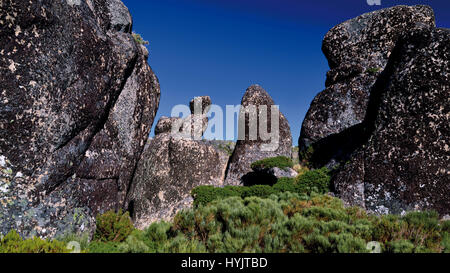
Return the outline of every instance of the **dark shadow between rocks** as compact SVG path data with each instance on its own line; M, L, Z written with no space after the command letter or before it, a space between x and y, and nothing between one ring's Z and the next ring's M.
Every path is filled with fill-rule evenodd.
M241 182L244 186L265 185L273 186L277 181L277 178L274 176L266 173L254 172L250 172L245 175L241 178Z

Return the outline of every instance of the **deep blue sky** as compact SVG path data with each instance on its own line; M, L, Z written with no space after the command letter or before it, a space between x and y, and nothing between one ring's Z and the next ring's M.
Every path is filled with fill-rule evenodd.
M312 100L316 94L324 89L325 77L328 66L327 62L321 51L322 39L328 30L339 23L369 11L401 4L428 4L434 8L438 27L450 27L450 0L381 0L381 6L369 6L365 0L203 0L122 0L131 12L134 22L134 31L141 34L149 43L150 57L149 62L159 79L162 93L160 106L155 122L163 115L169 116L174 105L188 103L193 96L210 95L214 104L222 106L239 104L247 87L257 82L268 91L290 122L294 144L297 143L302 122Z

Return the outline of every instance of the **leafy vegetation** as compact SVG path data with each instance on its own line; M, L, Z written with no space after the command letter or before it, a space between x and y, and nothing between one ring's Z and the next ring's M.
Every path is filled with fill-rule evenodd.
M371 67L369 68L365 71L369 74L374 75L378 73L378 72L382 70L380 67Z
M5 236L0 240L0 253L68 253L71 251L65 246L67 245L63 242L55 240L45 240L38 238L34 237L30 239L23 239L16 231L12 230Z
M301 253L369 253L368 242L379 242L381 251L389 253L434 252L448 252L448 233L449 221L441 222L435 212L412 212L403 217L390 215L379 217L366 214L364 210L354 207L345 208L339 199L320 194L301 194L286 192L271 195L267 198L234 196L215 200L205 205L201 205L178 213L172 223L164 222L155 223L143 231L135 230L122 243L106 242L92 242L89 251L97 252L144 253L202 253L206 252L217 253L266 253L277 252L286 253L290 252Z
M268 169L276 167L283 169L292 168L294 165L291 158L290 158L283 156L277 156L279 157L274 157L261 160L257 161L250 165L253 170L262 169Z
M329 192L330 182L330 177L326 168L318 169L319 170L306 171L301 175L296 178L280 178L277 183L272 186L266 185L257 185L249 187L231 186L227 186L223 188L218 188L211 186L201 186L196 188L191 192L194 199L194 205L205 205L215 200L235 196L243 198L253 196L255 197L266 198L272 194L287 192L299 193L300 194L305 193L309 194L313 192L318 193L325 193Z
M98 241L109 242L121 242L127 239L128 236L130 235L134 228L128 212L123 213L121 210L117 213L110 211L97 217L97 227L94 236L94 240Z
M296 178L281 178L274 186L260 185L249 187L237 187L229 186L222 188L207 186L199 187L193 190L194 207L177 214L172 222L160 222L154 223L144 230L134 229L128 213L110 211L97 217L97 227L92 241L89 242L88 237L69 234L52 241L35 238L24 240L13 230L0 240L0 253L40 253L71 252L66 244L74 241L78 242L82 253L272 253L367 253L376 249L385 253L407 253L450 252L450 221L440 221L437 212L411 212L404 216L392 215L381 216L369 215L362 209L357 207L344 207L341 200L327 195L330 185L330 178L328 169L307 170Z
M235 143L231 141L227 141L220 144L219 144L218 148L224 151L228 156L232 156L235 147Z
M134 33L132 35L136 43L142 45L148 45L149 43L149 42L144 40L141 36L140 34Z
M84 252L101 253L268 253L276 252L285 253L365 253L371 250L368 243L374 241L379 243L381 251L387 253L406 253L449 252L449 233L450 221L440 221L437 214L433 212L412 212L402 217L391 215L379 217L367 214L364 210L354 207L344 207L341 200L327 195L313 193L309 195L286 192L282 192L263 198L253 196L244 198L236 196L215 200L205 205L201 205L178 213L172 222L156 222L144 230L132 230L122 242L114 241L95 240L89 243ZM37 239L22 240L18 234L12 231L1 240L0 252L50 253L55 252L68 252L63 242ZM114 219L121 223L123 214L117 213L113 218L109 212L107 219Z

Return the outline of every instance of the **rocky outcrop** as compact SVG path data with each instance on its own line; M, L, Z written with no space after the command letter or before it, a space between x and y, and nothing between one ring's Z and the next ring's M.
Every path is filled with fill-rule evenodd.
M423 27L412 30L401 39L393 51L387 66L375 85L370 98L367 116L362 125L367 133L363 146L358 149L334 180L335 187L341 198L350 205L358 205L379 214L392 213L402 213L409 210L436 210L442 215L450 215L450 172L448 166L450 159L449 137L450 109L449 97L450 91L450 30Z
M251 164L256 161L267 158L281 156L291 157L292 145L292 138L289 125L287 120L278 108L272 108L275 104L273 100L267 92L260 85L254 85L249 87L243 97L241 104L239 136L234 151L227 168L227 173L225 183L227 185L242 185L246 184L243 178L246 174L252 172ZM266 131L270 132L274 138L267 140L268 138L260 133ZM261 112L261 111L266 110L265 121ZM278 117L278 120L272 120L272 114ZM271 130L273 126L278 132Z
M331 29L325 36L322 49L329 63L330 70L327 74L326 89L316 96L312 103L303 123L299 143L301 160L307 160L313 167L334 166L339 162L347 160L353 150L361 145L360 137L361 131L360 125L365 117L371 89L380 74L384 69L399 37L404 33L416 27L426 26L431 27L435 26L433 10L427 6L397 6L365 14L345 22Z
M284 168L275 167L271 168L253 168L253 171L257 173L266 174L264 175L272 176L277 180L280 178L294 178L298 176L297 172L291 168Z
M204 141L192 139L190 134L179 133L180 129L172 130L171 126L179 126L180 122L184 124L191 119L170 118L164 117L158 123L155 137L146 147L138 166L127 200L128 207L136 227L145 228L153 222L161 220L169 220L180 210L190 207L193 201L191 194L192 189L198 186L207 185L222 186L229 157L225 152Z
M209 96L195 97L190 103L190 108L191 114L185 118L173 117L169 117L163 116L158 122L155 129L155 134L159 134L168 132L172 132L172 134L179 134L179 137L184 138L190 138L194 140L201 140L203 135L206 130L208 126L208 119L207 114L211 106L211 100Z
M196 97L190 101L190 107L191 115L184 119L181 131L181 133L186 135L186 137L190 137L195 140L201 140L203 135L207 128L209 119L208 120L207 114L209 111L212 103L209 96L204 96L202 97Z
M0 78L0 155L5 163L0 167L9 174L1 179L0 201L2 205L0 212L0 232L5 233L14 228L25 236L52 237L61 232L92 231L95 214L110 209L122 207L136 166L146 142L159 102L160 94L158 80L147 63L148 51L137 43L131 34L132 20L127 8L119 0L40 1L0 1L0 64L2 68Z

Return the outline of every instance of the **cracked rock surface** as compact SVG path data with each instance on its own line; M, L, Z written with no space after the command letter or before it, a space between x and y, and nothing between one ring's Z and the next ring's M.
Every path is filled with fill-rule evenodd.
M173 134L171 126L178 126L185 121L179 118L162 117L158 122L155 137L147 145L138 166L127 200L128 207L136 227L142 229L148 227L151 223L161 220L171 220L179 210L189 208L193 202L191 195L191 190L198 186L205 185L222 186L229 157L227 153L206 141L193 139L191 134ZM197 122L202 125L202 119Z
M272 124L272 110L271 106L275 105L274 101L266 91L260 85L252 85L246 91L242 99L241 115L245 112L244 108L250 106L254 106L256 110L257 115L247 114L242 119L245 131L241 130L239 132L242 136L237 142L233 153L228 164L225 185L244 185L243 177L247 174L252 172L251 165L253 162L270 157L282 156L291 157L292 147L292 138L289 123L278 108L278 120L279 138L273 141L265 140L260 133L260 131L266 131L271 132ZM260 112L262 108L265 108L267 115L266 121L260 120ZM256 135L253 136L252 131L251 126L256 126ZM265 126L262 130L260 130L260 126ZM251 120L258 121L252 123Z
M369 101L368 112L363 124L366 133L364 145L358 148L334 179L334 184L339 195L347 204L360 206L379 214L395 213L401 214L410 210L437 210L442 216L450 214L450 172L449 168L450 156L449 139L450 125L450 30L424 27L411 30L400 39L390 58L385 70L376 82Z
M415 28L424 26L435 27L434 12L429 6L418 6L397 6L368 13L347 21L332 28L326 35L324 39L322 49L329 63L330 70L327 74L326 89L315 97L303 122L299 142L302 159L307 159L314 167L334 167L341 161L346 161L353 150L361 144L358 125L364 120L372 87L385 67L399 38L403 34ZM305 153L310 149L309 156L305 158Z
M8 165L1 170L7 177L8 187L0 192L0 232L5 233L14 228L24 236L52 237L62 232L92 232L95 214L122 207L136 166L146 142L159 102L160 93L158 80L147 63L148 51L136 42L131 34L132 20L127 8L118 0L39 1L7 0L0 2L0 93L0 156Z

